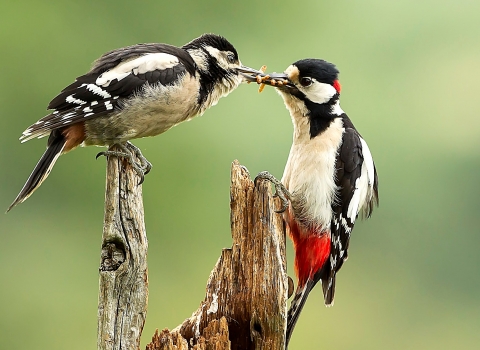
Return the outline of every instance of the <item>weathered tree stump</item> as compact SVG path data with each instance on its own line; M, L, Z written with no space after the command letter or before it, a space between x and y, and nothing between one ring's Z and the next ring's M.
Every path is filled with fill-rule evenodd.
M147 350L213 349L220 350L276 349L280 350L285 348L285 338L287 311L288 277L286 273L285 250L285 235L281 217L273 210L280 205L273 200L270 183L265 181L259 181L255 187L246 168L240 166L236 160L231 167L231 230L233 241L232 248L224 249L208 280L205 298L193 315L172 331L164 330L160 333L156 332Z
M270 183L260 180L255 187L247 170L236 161L232 164L230 193L232 248L224 249L208 279L205 298L193 315L173 330L156 331L146 350L213 350L284 349L287 311L288 278L286 272L285 249L285 235L281 216L273 211L280 205L273 199ZM148 285L146 256L148 246L143 217L142 188L137 185L139 178L127 162L110 156L108 160L104 226L100 272L100 286L98 316L98 348L103 350L138 349L147 309Z
M100 270L98 310L97 348L103 350L138 349L140 345L140 338L146 318L148 294L147 253L148 244L144 222L144 217L142 193L142 186L138 186L140 179L136 173L127 162L120 158L108 157L107 169L104 221Z

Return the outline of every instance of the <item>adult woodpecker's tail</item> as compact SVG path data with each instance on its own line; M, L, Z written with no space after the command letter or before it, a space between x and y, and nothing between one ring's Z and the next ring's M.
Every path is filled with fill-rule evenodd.
M47 149L37 164L20 192L7 210L7 212L11 210L16 205L25 201L42 183L48 176L56 161L61 154L65 147L66 141L65 137L59 132L53 131L49 137Z
M296 293L288 311L287 320L286 343L286 347L287 347L299 316L307 299L309 294L317 282L313 280L308 280L303 287L298 287Z
M286 343L288 349L288 345L295 326L306 301L311 291L320 279L322 283L325 305L328 306L333 306L335 283L335 273L327 277L324 273L325 269L322 269L315 275L313 279L308 279L303 287L298 287L294 298L288 311L287 320Z

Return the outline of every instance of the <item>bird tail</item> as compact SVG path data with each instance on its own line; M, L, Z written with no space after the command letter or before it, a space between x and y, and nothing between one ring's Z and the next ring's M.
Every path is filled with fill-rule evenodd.
M335 289L336 274L335 271L331 271L328 277L326 277L322 278L322 286L324 297L325 305L328 306L333 306L334 299Z
M308 280L303 287L298 287L294 298L288 311L287 322L286 341L287 347L296 324L302 310L309 295L309 294L319 280L321 280L325 304L327 306L333 306L335 287L335 273L325 276L322 269L313 278Z
M307 299L309 294L315 285L317 281L312 280L308 280L303 287L297 287L296 293L288 311L287 320L286 343L287 344L286 348L288 348L288 344L299 316Z
M42 183L48 176L56 161L61 154L65 147L66 141L65 137L60 133L52 132L48 141L48 145L47 149L37 164L20 192L7 210L7 213L16 205L25 201Z

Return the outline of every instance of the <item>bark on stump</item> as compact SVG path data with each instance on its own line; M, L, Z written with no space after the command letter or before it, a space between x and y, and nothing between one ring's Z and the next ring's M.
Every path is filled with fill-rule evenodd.
M144 217L142 193L142 186L138 186L140 178L127 162L120 158L108 156L107 165L106 190L99 287L97 342L97 349L106 350L122 350L138 349L147 311L148 289L147 254L148 244L144 222Z
M146 350L211 350L284 349L287 311L288 278L286 273L285 250L285 235L281 216L274 211L280 204L272 198L270 183L260 180L255 187L246 168L236 161L232 164L230 193L232 248L224 249L208 279L205 299L191 316L173 330L156 331ZM105 213L100 272L100 285L98 315L98 348L103 350L138 349L146 315L148 294L147 259L147 240L144 222L142 196L142 187L137 185L139 178L129 164L115 157L108 157L105 203Z
M231 232L233 240L232 248L224 249L208 280L205 299L191 317L170 332L165 330L154 335L151 343L147 346L147 350L170 350L205 349L226 350L265 349L280 350L285 348L285 338L287 310L288 278L286 272L284 227L280 215L274 211L280 204L272 199L270 182L260 180L255 187L246 168L236 161L232 164L231 177Z

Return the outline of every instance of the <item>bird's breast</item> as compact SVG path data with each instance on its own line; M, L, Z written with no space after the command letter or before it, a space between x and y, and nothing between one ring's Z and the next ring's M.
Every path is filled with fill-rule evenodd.
M339 119L333 122L328 129L313 139L295 139L292 145L282 181L288 189L292 195L292 207L295 218L304 225L324 229L330 226L332 215L332 206L337 188L335 183L336 161L337 153L342 141L343 130L343 122Z
M198 114L197 98L199 89L198 81L187 74L175 84L166 86L158 84L152 85L145 85L141 90L131 97L120 102L120 108L116 112L106 116L92 119L86 122L87 144L106 145L149 136L155 136L164 132L176 125L192 118Z

